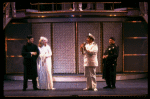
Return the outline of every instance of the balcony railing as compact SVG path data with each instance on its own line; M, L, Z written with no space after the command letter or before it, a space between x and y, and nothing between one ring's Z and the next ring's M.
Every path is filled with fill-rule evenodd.
M43 3L37 2L39 3L30 3L32 9L34 5L35 7L36 5L35 10L41 11L41 7L42 7L46 6L44 7L48 6L52 8L49 8L53 11L58 11L58 8L59 6L60 8L60 4L61 5L61 9L59 8L59 10L65 10L64 9L64 5L68 5L66 4L70 5L70 8L72 8L73 2L68 2L54 3ZM100 6L98 5L103 6L103 11L104 9L104 4L108 4L108 6L110 6L108 10L114 10L115 6L115 4L121 4L121 2L82 2L82 3L82 5L85 4L89 5L87 4L93 5L90 7L92 8L88 10L100 10L96 8L98 7L96 6ZM81 2L75 2L77 3L76 9L78 5L80 3L81 3ZM43 10L47 11L46 8ZM69 9L67 10L73 10L71 9L67 8Z

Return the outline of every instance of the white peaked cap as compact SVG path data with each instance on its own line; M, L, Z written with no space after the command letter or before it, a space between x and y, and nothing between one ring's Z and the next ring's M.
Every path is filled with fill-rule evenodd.
M90 33L89 32L89 37L93 38L95 41L95 37Z
M48 42L48 39L45 37L41 36L40 39L41 40L46 40L44 41Z

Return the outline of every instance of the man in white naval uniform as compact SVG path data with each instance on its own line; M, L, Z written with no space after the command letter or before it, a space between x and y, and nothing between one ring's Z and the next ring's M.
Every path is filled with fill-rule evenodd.
M89 34L86 40L88 42L86 43L81 44L80 49L80 50L84 56L84 65L85 69L84 74L87 79L87 87L84 89L82 90L90 90L99 91L97 90L96 75L96 68L98 65L97 52L98 54L98 47L96 43L94 42L95 38L92 34L89 33Z

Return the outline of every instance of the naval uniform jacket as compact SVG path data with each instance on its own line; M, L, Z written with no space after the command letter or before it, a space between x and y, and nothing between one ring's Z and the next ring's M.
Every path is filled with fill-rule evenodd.
M22 51L22 53L21 53L24 58L23 62L24 66L24 78L31 79L32 78L36 78L37 76L37 65L36 61L39 54L39 51L37 45L28 43L27 44L23 46ZM29 52L37 52L37 55L32 55L32 56L31 58L31 53Z
M97 60L98 47L96 43L94 42L90 43L92 44L85 44L85 47L83 55L84 55L84 66L98 66L98 58Z
M105 59L103 59L103 65L104 63L103 68L103 78L106 79L106 77L110 77L112 73L113 74L116 74L116 70L117 60L119 50L119 46L118 46L114 44L110 44L106 50L104 54L104 55L108 55L109 56Z

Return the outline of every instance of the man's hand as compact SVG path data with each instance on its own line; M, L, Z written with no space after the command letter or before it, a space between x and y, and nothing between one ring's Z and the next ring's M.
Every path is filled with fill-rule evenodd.
M33 55L37 55L37 52L30 52L32 56Z
M82 48L86 45L84 43L79 46Z
M108 57L108 55L103 55L103 59Z
M82 51L85 45L84 43L80 45L80 51Z

